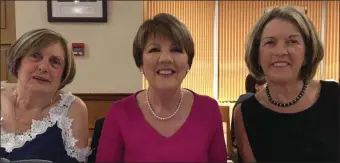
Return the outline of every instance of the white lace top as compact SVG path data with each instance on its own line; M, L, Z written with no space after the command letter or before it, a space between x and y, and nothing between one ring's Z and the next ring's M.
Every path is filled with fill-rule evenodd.
M75 145L78 140L74 138L71 126L72 126L72 119L67 118L67 114L71 104L74 100L75 96L70 93L64 93L60 95L61 99L55 107L51 108L49 112L49 116L46 117L42 120L33 120L32 122L31 129L25 132L21 135L16 135L13 133L9 133L3 130L3 128L1 125L1 147L5 149L5 151L9 153L13 151L14 149L18 148L23 147L26 142L34 140L36 136L45 133L47 129L57 124L57 126L61 129L61 133L64 145L66 151L69 156L76 159L80 162L86 162L87 158L91 154L90 148L79 149Z

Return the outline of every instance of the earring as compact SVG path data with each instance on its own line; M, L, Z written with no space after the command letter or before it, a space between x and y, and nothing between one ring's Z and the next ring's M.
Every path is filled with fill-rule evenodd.
M142 70L140 73L143 74L144 74Z

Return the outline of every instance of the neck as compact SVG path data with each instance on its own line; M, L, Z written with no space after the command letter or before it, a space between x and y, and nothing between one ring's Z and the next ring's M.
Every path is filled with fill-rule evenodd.
M179 88L172 90L167 90L167 91L150 88L149 89L145 91L149 91L148 94L149 100L153 109L156 113L160 113L164 111L168 112L172 112L177 109L179 101L180 101L181 97L181 88Z
M286 103L290 102L295 99L299 94L301 91L303 87L303 81L299 80L296 81L287 83L277 83L269 81L267 81L267 86L269 90L271 96L273 100L282 103Z
M18 86L15 90L16 98L16 103L17 109L33 110L38 109L42 109L45 107L46 107L53 103L52 102L54 98L54 94L47 92L39 92L31 91L22 87Z

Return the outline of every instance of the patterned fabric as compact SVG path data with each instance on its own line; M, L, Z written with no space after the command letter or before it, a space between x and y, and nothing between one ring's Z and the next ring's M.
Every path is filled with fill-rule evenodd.
M69 160L64 157L69 157L69 159L75 159L79 162L86 162L87 157L91 152L89 148L79 149L75 145L78 139L74 138L71 126L72 126L72 119L69 119L67 116L70 106L76 97L70 93L64 93L60 95L61 99L55 107L51 108L48 116L41 120L32 120L31 129L27 131L20 135L16 135L12 133L5 132L1 125L1 139L0 158L6 158L12 161L16 160L27 159L42 159L49 160L54 162L58 162L58 160ZM49 159L45 157L50 156ZM25 156L29 158L23 157Z

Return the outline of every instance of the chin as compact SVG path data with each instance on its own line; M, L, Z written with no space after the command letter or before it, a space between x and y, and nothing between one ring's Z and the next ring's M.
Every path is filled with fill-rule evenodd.
M179 86L175 84L172 84L168 83L170 84L163 83L161 84L156 85L156 89L163 90L170 90L177 89Z
M272 82L284 83L294 80L298 79L297 78L296 76L285 74L277 74L273 75L269 75L267 76L267 80L274 81Z
M43 85L37 85L36 84L28 86L28 89L34 92L38 92L45 93L52 92L52 90L51 86Z

